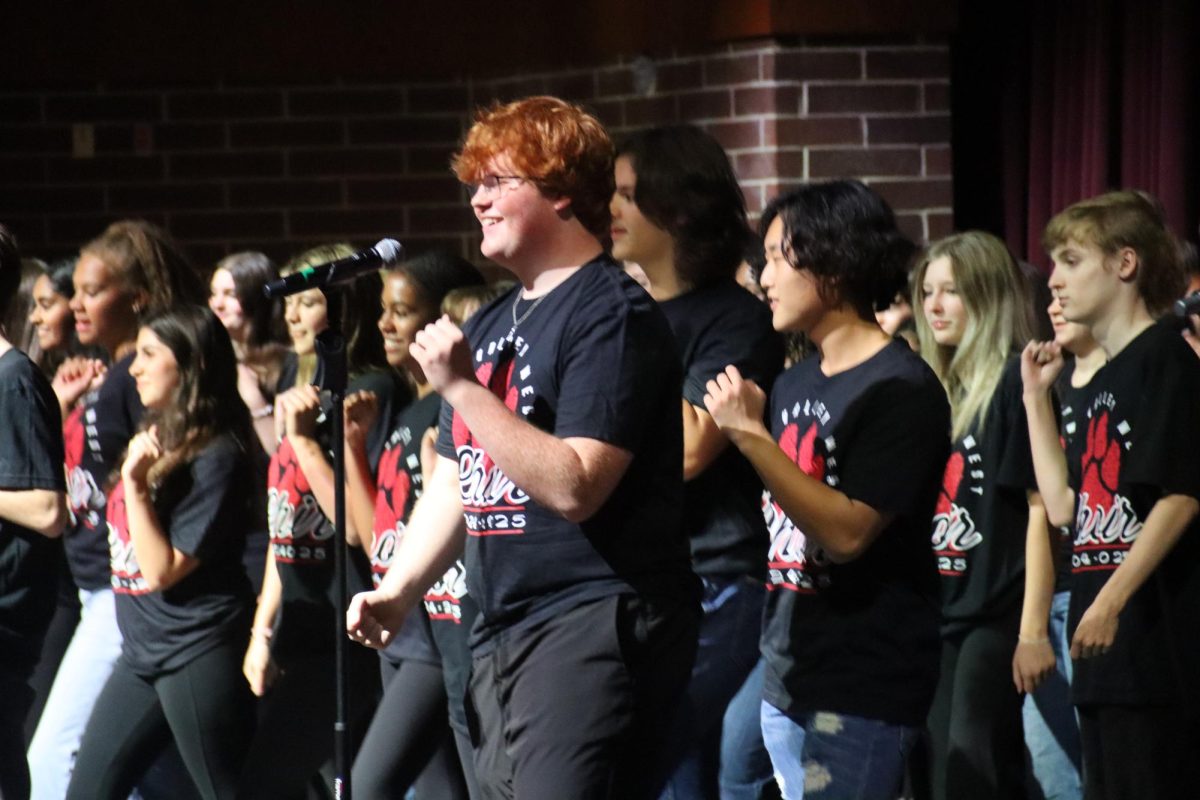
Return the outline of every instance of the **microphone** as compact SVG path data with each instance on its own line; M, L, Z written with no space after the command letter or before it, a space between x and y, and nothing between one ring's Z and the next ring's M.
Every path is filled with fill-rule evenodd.
M1183 318L1193 314L1200 314L1200 291L1188 295L1183 298L1176 301L1173 308L1176 316Z
M345 258L312 267L307 267L264 286L264 293L269 298L286 297L311 288L321 288L351 280L362 274L379 268L393 265L403 257L404 247L394 239L384 238L372 247Z

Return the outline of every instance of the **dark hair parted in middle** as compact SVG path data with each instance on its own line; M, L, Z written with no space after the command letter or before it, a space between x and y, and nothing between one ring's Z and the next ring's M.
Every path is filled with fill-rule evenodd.
M278 269L269 257L258 251L244 251L227 255L216 264L214 271L226 270L232 278L236 297L250 323L249 346L261 347L270 343L284 341L282 303L277 299L266 298L263 287L279 277Z
M484 284L484 278L474 265L462 258L442 251L429 251L403 262L391 270L405 275L411 282L423 306L422 313L431 321L438 317L442 301L447 293L457 288Z
M907 279L908 268L917 248L897 229L893 211L881 197L858 180L841 180L806 185L777 197L764 210L760 224L764 234L777 216L782 220L784 231L783 244L786 257L793 268L809 270L816 279L821 299L832 305L845 304L852 308L864 319L873 319L875 310L888 307Z
M715 139L694 125L679 125L654 128L632 134L618 144L617 157L628 157L637 177L633 199L641 213L650 221L670 234L674 242L676 269L680 277L694 288L718 279L732 277L742 258L742 251L749 234L744 196L725 151Z

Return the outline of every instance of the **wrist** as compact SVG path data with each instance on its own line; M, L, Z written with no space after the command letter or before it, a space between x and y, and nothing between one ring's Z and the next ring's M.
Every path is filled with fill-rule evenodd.
M1027 636L1022 634L1018 636L1018 643L1022 645L1042 645L1049 644L1049 639L1047 635L1035 636Z
M269 644L273 636L273 629L265 626L254 626L251 631L251 643Z

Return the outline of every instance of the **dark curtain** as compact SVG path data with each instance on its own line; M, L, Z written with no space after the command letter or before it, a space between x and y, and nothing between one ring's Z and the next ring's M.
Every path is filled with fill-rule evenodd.
M1178 235L1195 240L1200 203L1196 127L1200 54L1196 5L1192 0L1021 0L1004 4L967 2L961 4L960 28L953 41L952 97L956 227L988 229L1003 237L1017 255L1045 268L1048 262L1040 247L1041 230L1052 215L1073 202L1113 188L1135 188L1153 193L1163 204L1168 222Z

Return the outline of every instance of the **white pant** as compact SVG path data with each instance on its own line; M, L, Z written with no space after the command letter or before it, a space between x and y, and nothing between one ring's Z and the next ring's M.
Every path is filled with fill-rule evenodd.
M27 754L32 784L31 800L63 800L82 735L96 700L105 684L120 653L122 638L116 622L114 595L110 588L80 592L81 609L79 622L62 660Z

